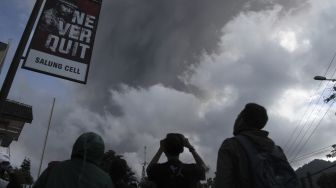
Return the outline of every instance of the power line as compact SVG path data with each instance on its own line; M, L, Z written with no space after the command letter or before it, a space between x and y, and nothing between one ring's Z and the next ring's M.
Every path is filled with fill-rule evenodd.
M312 154L311 155L296 159L289 162L290 164L300 162L298 161L302 161L316 156L320 155L324 153L330 152L330 150L328 149L326 149Z
M328 149L328 150L332 149L332 145L328 145L328 146L323 147L311 152L303 154L300 156L294 159L294 160L307 156L315 153L320 151Z
M296 121L298 122L297 125L292 133L284 146L285 151L286 150L288 150L291 148L287 148L288 145L291 141L295 133L296 133L300 126L298 126L302 124L301 123L304 118L303 118L306 114L308 110L310 105L312 104L313 100L311 100L308 106L307 106L305 111L300 121ZM319 87L323 84L322 83L321 81ZM315 94L315 95L317 94L317 90ZM311 97L312 98L314 95ZM319 88L318 89L319 91Z
M324 118L327 113L330 109L333 104L334 104L335 100L333 100L332 104L331 104L326 112L320 120L318 124L315 127L311 133L303 146L303 147L299 148L297 153L294 158L298 155L306 144L310 139L315 132L318 127L319 127L321 122ZM304 135L300 141L297 145L298 147L301 144L304 138L308 132L311 127L317 116L316 116L306 131ZM336 66L332 75L332 79L335 76L336 72ZM320 99L322 95L323 95L326 90L326 88L325 88L321 96L320 95ZM335 58L336 54L335 54L332 60L332 62ZM321 105L320 108L319 113L322 107ZM295 150L294 148L293 153ZM330 91L329 95L331 93Z
M319 116L315 116L315 117L311 122L307 124L307 121L308 123L308 118L307 120L303 127L306 127L306 124L307 126L307 129L303 132L302 132L303 130L304 129L300 129L302 130L298 136L297 136L295 140L296 145L293 148L291 152L290 154L289 152L289 156L291 156L296 153L294 152L299 148L301 143L302 143L308 132L311 128L313 124L317 118ZM321 108L319 108L317 113L319 114L321 112L322 108L322 106L319 107ZM314 108L314 109L311 113L310 115L314 112L316 108ZM296 142L298 140L300 140L297 143ZM302 137L301 134L302 133L303 133Z
M317 103L314 108L309 115L309 116L306 120L300 131L293 144L292 150L288 153L289 156L293 156L291 155L294 154L297 149L302 142L305 137L310 129L317 118L317 116L309 123L309 121L308 121L315 110L318 109L317 110L317 113L320 113L322 108L322 106L319 106L320 108L317 109L317 108L317 104L319 103L321 98L323 94L322 94L317 102ZM304 132L303 130L307 127L307 128ZM323 93L324 93L326 89L324 89ZM303 132L303 136L302 134Z
M331 150L332 145L328 145L330 146L323 147L319 149L312 152L307 153L295 158L296 159L293 159L289 162L291 163L299 161L315 156L323 153L328 152Z
M314 100L311 100L308 106L307 106L305 111L301 119L297 125L295 129L290 136L290 137L287 141L284 147L285 150L287 150L287 147L288 145L291 141L293 137L299 128L301 123L305 116L308 111L309 107L312 105ZM326 71L324 74L325 77L329 71L330 68L334 61L336 56L336 52L335 51L333 58L332 58ZM322 82L320 82L319 86L318 86L316 91L314 95L311 98L317 94L320 89L322 85ZM300 131L293 144L295 144L297 140L297 139L301 134L305 126L302 126L302 129ZM320 100L322 96L321 95L318 101L320 101ZM288 149L290 152L291 147L289 147ZM316 109L314 107L314 110L312 112ZM311 115L310 113L309 118ZM324 93L325 89L323 92ZM335 72L334 73L335 75ZM316 108L316 105L315 106Z
M312 137L315 132L320 125L322 121L331 108L335 102L335 99L329 106L327 110L324 114L323 116L313 130L307 139L298 151L294 157L295 159L298 155L306 145L308 142Z
M336 166L336 164L334 164L330 166L320 170L316 172L311 174L311 176L317 175L318 174L324 171L334 167Z
M289 147L288 152L290 157L294 152L295 154L295 151L302 142L304 138L308 132L311 127L312 127L312 123L315 121L316 117L314 119L308 127L298 143L296 144L297 141L301 135L303 130L304 130L307 124L308 120L311 116L312 114L315 110L325 92L326 92L327 88L328 87L325 87L316 104L315 105L314 109L313 109L308 117L307 119L306 117L306 121L305 123L300 130L298 135L295 139L293 143L293 148ZM334 61L336 56L336 52L335 51L333 58L332 58L328 67L324 75L325 77L331 67L331 66ZM332 77L334 77L336 73L336 66L335 69L333 73ZM320 105L320 108L318 112L320 112L322 107ZM322 83L321 81L319 87L323 84ZM310 104L309 105L311 104L313 100L312 100ZM294 132L292 135L294 136Z

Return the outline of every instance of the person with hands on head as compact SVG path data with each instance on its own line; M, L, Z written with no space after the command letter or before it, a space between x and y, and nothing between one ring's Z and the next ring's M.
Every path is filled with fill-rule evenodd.
M147 171L148 179L156 184L157 188L196 188L199 181L205 179L205 173L208 169L204 162L195 149L190 143L188 139L181 134L175 133L168 133L166 138L160 141L160 146L157 152L152 159L147 167ZM184 150L185 146L190 152L195 160L196 163L190 164L185 164L179 160L179 156ZM158 163L160 158L163 153L167 156L167 162L163 163Z

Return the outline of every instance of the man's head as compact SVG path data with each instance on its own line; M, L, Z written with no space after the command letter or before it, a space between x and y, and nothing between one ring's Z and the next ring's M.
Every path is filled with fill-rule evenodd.
M167 157L172 156L179 156L179 154L183 152L184 148L184 136L180 134L174 133L169 133L163 141L163 146L164 152Z
M266 124L268 120L267 112L265 108L262 106L255 103L248 103L238 116L235 122L234 129L234 133L235 135L242 131L247 130L260 130L265 127Z

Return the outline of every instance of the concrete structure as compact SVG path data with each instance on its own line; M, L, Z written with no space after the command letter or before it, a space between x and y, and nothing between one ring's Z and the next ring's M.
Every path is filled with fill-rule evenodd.
M2 112L0 112L0 146L4 147L8 147L11 143L13 140L17 141L23 128L25 123L31 123L33 119L32 110L32 106L6 99Z

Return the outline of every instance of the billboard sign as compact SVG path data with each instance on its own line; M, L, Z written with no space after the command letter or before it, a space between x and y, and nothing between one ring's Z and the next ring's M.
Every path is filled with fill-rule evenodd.
M47 0L36 28L30 45L27 57L22 67L23 68L42 73L82 83L86 83L92 54L95 35L97 28L98 20L101 7L101 0Z

